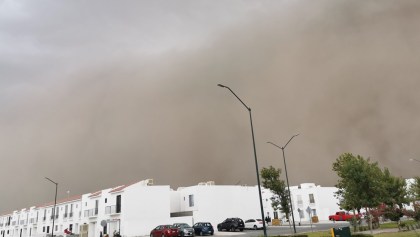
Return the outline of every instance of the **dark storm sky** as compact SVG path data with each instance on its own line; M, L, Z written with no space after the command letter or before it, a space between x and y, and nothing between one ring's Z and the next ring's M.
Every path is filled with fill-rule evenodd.
M388 167L394 175L405 177L419 176L420 164L409 162L409 158L420 158L420 3L415 1L131 1L0 1L0 213L52 201L55 187L43 177L48 177L59 183L59 198L94 191L153 177L157 185L186 186L210 180L220 184L256 185L255 169L248 112L227 90L215 86L221 83L229 86L252 108L257 150L260 168L272 165L283 169L280 150L265 143L269 140L282 146L293 134L300 133L287 147L286 154L290 182L294 185L303 182L314 182L328 187L336 184L336 176L331 170L332 163L342 152L352 152L379 162L381 167Z

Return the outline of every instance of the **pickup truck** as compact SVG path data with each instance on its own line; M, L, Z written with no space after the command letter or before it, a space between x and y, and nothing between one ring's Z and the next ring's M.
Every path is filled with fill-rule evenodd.
M352 219L353 217L360 218L360 215L356 214L356 215L351 214L347 212L341 211L337 212L336 211L335 215L330 215L329 218L330 221L346 221Z

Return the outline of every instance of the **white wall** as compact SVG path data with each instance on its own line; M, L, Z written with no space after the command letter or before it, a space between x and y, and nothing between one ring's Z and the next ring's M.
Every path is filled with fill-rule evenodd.
M165 224L170 224L170 190L169 186L144 186L141 184L135 184L125 189L122 198L121 223L121 234L125 236L132 236L149 235L151 230L158 225Z
M181 204L179 211L193 211L194 215L194 222L202 222L200 221L210 222L216 228L217 224L230 217L238 217L244 219L253 218L257 218L261 216L259 201L258 191L257 187L232 186L210 185L205 185L199 186L186 187L173 192L180 192ZM189 196L194 194L194 206L190 207L189 204Z

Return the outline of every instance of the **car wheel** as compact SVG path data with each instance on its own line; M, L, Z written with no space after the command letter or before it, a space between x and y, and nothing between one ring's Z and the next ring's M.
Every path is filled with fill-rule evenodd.
M213 235L214 233L215 232L211 232L210 235Z
M256 230L258 229L256 225L254 225L253 229Z
M242 232L244 229L242 228L238 229Z
M181 232L181 237L184 237L184 232Z
M218 231L222 231L222 228L221 227L217 227L217 228Z

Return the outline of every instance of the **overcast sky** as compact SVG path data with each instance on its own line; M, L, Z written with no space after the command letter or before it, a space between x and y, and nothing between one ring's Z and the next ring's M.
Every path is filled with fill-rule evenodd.
M406 178L419 175L420 164L408 159L420 157L420 1L125 1L32 1L0 0L0 213L53 201L55 186L43 177L48 177L59 183L59 198L91 192L149 178L154 179L156 185L187 186L211 180L219 184L256 185L256 177L248 112L228 90L216 86L219 82L231 87L252 110L257 152L260 168L271 165L283 169L281 150L265 142L270 141L282 146L296 133L301 133L285 148L290 184L312 182L325 186L333 186L338 178L331 170L335 158L345 152L359 154L389 168L392 174Z

